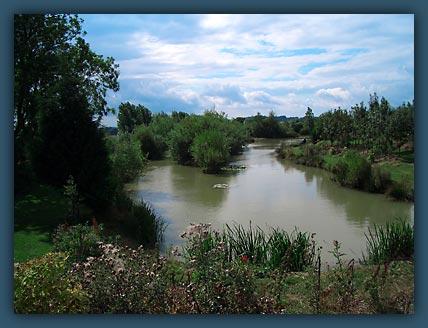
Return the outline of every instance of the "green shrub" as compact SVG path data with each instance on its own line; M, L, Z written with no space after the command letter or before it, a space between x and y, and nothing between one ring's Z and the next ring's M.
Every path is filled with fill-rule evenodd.
M338 160L333 167L333 173L335 174L335 178L341 185L361 189L368 190L370 186L371 176L371 166L367 159L361 155L357 152L351 150L345 152Z
M397 200L413 200L413 189L410 187L409 182L404 179L403 179L399 181L393 181L389 187L386 192L387 195Z
M367 233L365 234L367 246L366 254L363 254L363 258L364 262L372 264L380 264L396 260L406 260L413 259L414 249L414 236L413 227L403 219L399 219L393 222L389 222L384 226L374 225L372 229L369 228Z
M213 169L214 171L218 170L216 163L212 168L207 168L207 164L215 163L219 161L224 162L224 158L240 153L248 139L248 131L246 126L238 121L228 119L224 113L220 113L213 111L206 111L203 116L191 115L185 117L176 124L173 130L170 134L170 148L172 157L180 164L196 164L205 168L209 172ZM223 145L212 138L213 132L214 131L215 137L220 136ZM205 146L210 152L206 156L202 153Z
M113 175L119 184L119 186L131 181L140 174L144 166L145 159L141 152L139 145L129 134L122 134L116 139L111 139L111 153L110 157L112 164Z
M128 232L136 241L138 243L151 248L159 246L163 240L163 235L165 227L165 222L161 217L157 215L153 208L148 204L142 201L138 204L131 202L127 204L128 208L124 209L123 213L124 217L124 227Z
M85 313L88 309L88 296L83 290L81 285L70 275L68 257L65 253L48 253L42 257L23 263L15 264L14 277L14 308L16 313Z
M195 135L200 131L201 119L194 115L191 115L186 117L177 124L171 134L170 149L172 157L180 164L191 164L193 160L191 152L191 146L193 142Z
M219 172L222 167L226 164L229 158L229 146L224 134L216 130L208 130L196 136L192 144L191 149L192 154L195 161L199 166L204 168L207 173L214 173Z
M54 250L58 252L67 252L69 255L69 259L74 262L78 262L83 260L90 256L95 256L99 255L99 251L98 242L107 241L107 237L103 233L103 224L97 224L95 220L92 226L79 224L74 226L62 225L59 226L54 233L53 238Z
M373 168L372 166L371 177L371 191L377 192L381 192L381 193L385 192L392 182L391 180L391 176L389 172L381 169L379 166L374 166Z
M151 160L157 160L162 159L167 148L167 145L163 137L152 132L152 128L141 125L135 130L134 135L136 139L139 143L142 154L147 158Z
M90 296L89 313L166 313L168 309L167 301L169 296L167 292L169 276L165 274L165 258L160 259L147 251L143 251L142 247L133 250L129 248L108 244L100 244L101 255L94 258L89 258L83 263L79 263L74 266L73 271L85 290Z
M299 159L301 163L305 165L317 167L321 167L323 163L323 160L321 154L320 148L312 144L305 144L303 147L303 155L304 156Z

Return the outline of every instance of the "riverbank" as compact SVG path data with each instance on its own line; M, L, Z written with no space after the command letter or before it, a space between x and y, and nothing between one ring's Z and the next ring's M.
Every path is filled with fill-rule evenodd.
M60 225L65 224L69 209L69 201L62 190L53 186L34 184L27 193L16 197L14 209L14 262L24 262L44 255L54 250L53 243L53 234ZM79 204L80 223L85 224L103 224L104 232L113 239L119 236L123 244L135 247L141 244L149 245L153 248L162 238L163 229L161 220L146 203L138 202L133 202L124 195L118 205L111 207L102 212L96 213L84 204Z
M293 235L277 230L266 240L277 240L269 245L274 251L266 260L263 256L264 250L258 247L257 229L243 230L239 227L229 230L230 239L224 239L221 232L211 230L209 225L200 224L189 227L183 237L187 242L182 251L175 249L164 256L141 247L135 248L124 247L114 243L106 244L95 227L82 230L84 237L91 235L91 245L96 246L87 248L85 254L80 253L82 243L70 243L67 234L74 234L69 230L63 230L62 243L62 253L52 253L25 263L14 265L15 295L14 304L16 313L168 313L199 314L220 313L336 314L414 313L414 287L413 248L402 248L408 255L403 259L395 250L396 235L386 234L391 239L388 248L394 255L374 264L360 264L356 261L344 260L339 241L334 241L331 248L336 260L335 265L321 269L320 251L308 233L297 233ZM230 253L231 247L236 251L244 244L251 244L256 241L256 249L248 248ZM399 234L400 241L413 236L413 228L406 225L411 234ZM289 237L295 240L291 244L287 242ZM401 227L401 223L389 227ZM75 254L87 255L75 258ZM293 245L298 240L299 247ZM385 232L389 229L380 228Z
M305 141L305 143L299 142L283 142L276 150L280 158L287 159L299 164L314 167L322 168L334 174L334 180L343 186L376 193L382 193L396 200L402 200L413 201L414 197L414 175L413 152L398 152L387 157L376 158L364 151L359 151L342 147L333 146L331 143L323 141L314 144Z

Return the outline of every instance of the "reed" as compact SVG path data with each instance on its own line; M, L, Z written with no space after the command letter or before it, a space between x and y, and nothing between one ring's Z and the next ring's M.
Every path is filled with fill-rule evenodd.
M296 227L290 234L284 230L272 228L267 233L258 226L253 226L250 221L249 229L239 224L226 224L223 230L219 233L210 229L206 230L196 238L189 239L190 243L185 249L188 255L199 257L198 255L205 254L211 250L216 248L220 242L225 256L224 257L227 262L237 261L240 262L248 262L252 264L272 269L280 268L288 272L302 271L309 265L313 263L313 245L308 233L298 231ZM203 235L202 239L199 237Z
M375 225L371 228L369 228L367 233L365 233L366 241L367 245L366 254L363 254L363 262L370 264L379 264L396 260L409 260L413 259L414 249L414 236L413 227L408 222L401 218L397 218L395 221L387 223L385 226Z

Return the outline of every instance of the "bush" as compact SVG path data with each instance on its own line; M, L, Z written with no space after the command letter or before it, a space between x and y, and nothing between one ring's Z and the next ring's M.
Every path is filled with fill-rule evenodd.
M147 158L151 160L157 160L162 159L167 148L167 144L161 136L153 133L151 127L147 127L141 124L136 130L134 134L136 139L139 143L142 154Z
M384 170L383 170L378 166L374 166L373 168L372 166L371 177L371 191L378 192L382 193L385 192L392 182L390 173Z
M120 189L123 184L131 181L137 177L141 172L145 163L145 159L140 150L138 143L133 140L129 134L122 134L116 139L111 139L111 152L110 157L112 164L112 170L113 176L117 181Z
M193 142L195 135L201 130L201 119L194 115L191 115L186 117L177 125L171 133L170 149L172 157L180 164L190 164L194 161L191 153L191 146Z
M221 234L211 229L210 224L196 224L188 227L182 237L186 239L184 256L187 260L186 267L193 272L193 282L186 289L196 304L196 313L272 313L279 312L275 300L266 295L266 290L257 292L256 271L250 264L249 253L241 252L238 257L231 247L231 241L225 231Z
M226 128L225 135L226 133L227 142L230 146L229 150L231 155L236 155L242 152L243 148L247 141L249 136L246 128L243 124L236 121L231 121L226 124Z
M225 163L230 155L234 155L240 153L248 139L247 127L235 120L229 120L224 113L220 113L213 111L206 111L203 116L192 115L184 117L175 127L170 136L170 148L172 157L180 164L196 164L207 169L207 172L219 170L215 163L219 161ZM220 138L224 145L222 145L214 139L213 135ZM209 154L205 155L201 151L204 147L209 150ZM213 167L210 166L209 163L213 163Z
M323 160L321 154L320 148L312 144L305 144L303 147L303 158L299 159L302 164L315 167L321 167L323 163Z
M127 204L127 208L123 209L124 223L124 227L128 232L138 243L151 248L159 246L163 240L163 235L165 228L165 223L162 218L157 215L151 206L143 201L137 204L131 201Z
M229 158L229 146L225 137L221 132L214 130L210 130L200 133L195 139L192 144L191 149L193 157L198 165L204 168L207 173L215 173L219 172L222 167L226 164Z
M54 233L53 240L54 250L58 252L65 252L69 254L69 259L74 262L79 262L91 256L99 256L99 249L98 244L103 241L107 241L107 238L103 234L103 224L98 225L95 220L92 226L79 224L74 226L62 225L59 226Z
M390 262L394 260L409 260L413 259L414 249L414 238L413 227L403 219L398 219L393 222L389 222L384 226L374 225L372 229L369 228L368 233L365 234L367 245L367 254L363 256L364 262L371 264L381 264L386 262Z
M413 190L405 179L403 179L399 181L394 181L389 187L386 192L387 195L397 200L413 200L414 196L413 195Z
M64 253L48 253L42 257L23 263L15 264L14 277L14 308L16 313L85 313L88 309L88 296L83 290L81 286L68 271L68 256Z
M358 153L354 151L347 151L339 158L337 162L333 167L333 173L335 174L335 178L341 185L361 189L368 190L370 186L371 176L371 166L367 159Z
M191 151L196 163L200 166L204 168L207 173L215 173L220 171L221 167L225 165L229 158L229 146L225 137L221 132L214 130L209 130L197 135L191 147Z
M165 269L165 259L160 259L145 251L141 247L135 250L125 247L121 247L110 244L100 244L101 256L94 258L89 258L83 263L74 265L73 271L90 297L90 313L164 313L168 310L167 303L167 282L169 277L163 273Z

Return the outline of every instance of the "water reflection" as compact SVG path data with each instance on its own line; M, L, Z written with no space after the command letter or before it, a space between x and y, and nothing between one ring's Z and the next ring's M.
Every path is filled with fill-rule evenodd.
M159 161L151 163L144 176L128 186L129 191L135 198L142 198L150 202L169 223L165 238L167 244L178 244L182 242L178 236L190 222L210 222L219 229L226 223L233 221L248 226L250 220L256 225L263 227L272 226L291 230L295 227L308 232L316 232L318 241L329 250L332 240L338 239L343 242L343 250L349 254L361 254L361 250L364 246L364 233L368 225L375 223L381 224L398 216L413 218L413 204L388 200L385 196L366 193L341 187L332 181L330 173L320 169L297 165L290 162L277 159L274 148L279 144L279 140L259 140L249 146L243 154L235 158L235 164L244 165L248 168L240 172L217 175L205 175L200 168L177 165L169 160ZM229 184L229 189L213 189L213 184Z
M414 216L413 209L413 204L404 202L399 202L388 199L385 195L368 193L357 190L346 188L340 186L332 180L332 174L321 169L297 165L289 162L282 162L287 171L292 167L304 174L307 183L312 183L315 177L315 183L317 191L320 197L330 201L336 206L341 206L346 212L345 218L353 224L361 228L365 228L369 225L375 224L383 224L394 218L406 218L412 221Z

